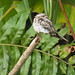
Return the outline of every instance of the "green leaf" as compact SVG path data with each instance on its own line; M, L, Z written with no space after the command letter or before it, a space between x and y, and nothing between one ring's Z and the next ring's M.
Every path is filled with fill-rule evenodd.
M25 64L22 65L24 66L22 66L20 71L20 75L28 75L29 69L31 62L31 56L26 60Z
M45 41L41 48L43 51L48 51L58 42L58 38L52 37L51 38L47 38L47 41L45 38ZM43 36L43 38L44 38L44 37ZM42 38L42 40L43 40L43 39Z
M58 55L58 53L60 49L57 45L56 47L55 47L51 50L51 54Z
M32 39L30 38L33 37L34 37L36 33L33 28L32 25L27 31L21 40L21 44L28 46L30 43Z
M14 3L13 4L15 9L18 13L22 11L26 10L24 5L23 1L14 1Z
M7 52L6 46L2 46L0 53L1 54L0 57L0 74L2 75L6 75L8 71L9 59L8 50Z
M61 61L60 64L60 68L62 72L62 74L66 74L66 72L67 68L65 63Z
M0 31L2 32L0 34L1 34L1 37L0 37L0 42L3 42L4 40L6 40L6 39L10 39L11 43L17 43L20 40L20 37L24 30L25 24L28 17L29 15L30 10L26 11L26 12L25 11L18 14L8 20L5 25L3 25L2 29ZM21 17L19 18L19 17ZM17 22L17 21L19 21ZM19 19L19 20L18 20ZM10 35L10 36L9 36Z
M32 57L32 75L40 75L41 62L41 54L39 52L35 51L34 50Z
M2 8L4 7L0 8L0 21L3 15L3 12L4 8Z
M45 0L43 0L44 6L44 11L47 16L47 1Z
M29 4L29 0L23 0L24 4L26 10L31 9L30 5ZM32 23L32 17L30 12L29 18L31 23Z
M74 63L75 65L75 54L73 57L72 55L69 59L69 63L73 65Z
M61 1L71 5L75 5L75 0L61 0Z
M43 0L28 0L29 2L29 7L32 8L32 12L35 12L42 13L44 8L43 4Z
M67 75L75 75L75 71L72 67L68 66L68 70Z
M30 10L25 12L20 16L20 18L17 23L13 28L10 36L11 36L11 43L17 43L21 38L21 36L25 28L27 18L28 18ZM13 35L12 33L13 31Z
M59 55L62 59L63 58L67 57L69 53L68 52L64 46L62 45L60 49L61 49L61 51Z
M17 62L20 56L20 52L18 48L16 47L12 47L13 52L12 50L13 54L14 56L15 54L14 58L15 56L15 62Z
M25 9L29 9L29 1L27 0L23 0L25 8Z
M21 54L19 50L19 48L15 47L11 47L10 50L9 54L10 52L9 56L10 54L10 62L9 60L10 66L9 64L10 71L12 69L20 57L20 53Z
M36 4L34 5L32 11L35 12L42 13L44 8L43 5L43 0L37 0Z
M55 4L54 2L53 11L53 17L52 18L53 24L56 24L57 16L56 14L58 13L58 0L56 0Z
M50 61L50 56L46 55L47 54L42 54L41 67L40 74L38 75L48 75L49 69L50 63L49 65Z
M50 64L49 75L56 75L57 73L57 66L58 64L57 59L56 59L52 57L51 60Z
M5 7L4 12L9 8L13 1L13 0L8 1L10 0L0 0L0 7ZM8 5L7 6L7 4L8 4Z
M4 40L8 37L6 36L10 34L12 29L16 23L16 22L19 17L18 13L17 15L16 15L11 18L4 24L0 30L0 42L4 41Z
M62 29L59 31L59 34L63 36L67 33L67 32L69 29L70 28L66 27Z
M59 24L55 24L54 27L56 30L60 29L63 24L64 26L64 23L57 23Z

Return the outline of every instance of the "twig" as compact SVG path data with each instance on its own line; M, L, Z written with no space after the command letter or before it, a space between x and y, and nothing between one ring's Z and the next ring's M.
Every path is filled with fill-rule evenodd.
M41 50L35 49L36 51L40 52L49 56L51 56L59 60L64 62L66 64L73 68L75 68L75 66L73 66L61 58L49 53L45 52Z
M72 67L73 68L75 68L75 66L70 65L70 64L59 57L56 57L55 55L42 51L44 50L34 49L37 51L45 54L53 57L62 61L66 64ZM12 44L7 44L1 43L0 45L9 46L13 46L17 47L28 48L28 47L20 45Z
M71 25L67 15L63 7L61 0L58 0L58 1L63 12L65 16L67 22L69 26L71 32L74 39L75 41L75 35Z
M9 73L8 75L16 75L16 74L25 62L27 58L31 55L32 52L40 42L41 40L41 38L39 34L38 36L36 36L34 40L33 40L29 46L24 52L20 58L19 60L14 67Z
M11 46L18 47L27 48L27 47L22 45L10 44L0 43L0 45L7 46Z

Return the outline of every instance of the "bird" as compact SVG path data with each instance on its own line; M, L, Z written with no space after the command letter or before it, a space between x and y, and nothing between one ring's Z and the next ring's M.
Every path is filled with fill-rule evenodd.
M51 37L56 37L60 39L61 40L63 40L68 41L68 40L64 38L64 37L59 34L58 33L55 29L52 22L48 17L46 14L42 13L38 14L37 14L34 19L33 22L33 27L36 32L41 33L50 34Z

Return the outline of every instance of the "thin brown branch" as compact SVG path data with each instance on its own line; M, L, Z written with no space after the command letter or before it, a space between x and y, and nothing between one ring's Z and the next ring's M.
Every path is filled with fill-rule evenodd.
M67 15L63 7L61 0L58 0L58 1L63 12L65 16L67 22L69 26L71 32L74 39L75 41L75 35L72 27L69 20Z
M22 45L10 44L0 43L0 45L5 46L12 46L17 47L28 48Z
M24 52L20 58L19 60L14 67L9 73L8 75L16 75L16 74L20 69L25 62L27 58L31 55L32 52L40 42L41 40L41 38L39 34L38 36L36 36L34 40L33 40L29 46Z

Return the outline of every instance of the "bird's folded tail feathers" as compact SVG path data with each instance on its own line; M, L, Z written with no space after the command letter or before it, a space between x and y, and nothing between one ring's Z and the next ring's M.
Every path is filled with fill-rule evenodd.
M64 38L64 37L58 34L57 35L59 36L57 36L60 40L64 40L68 42L68 40Z

